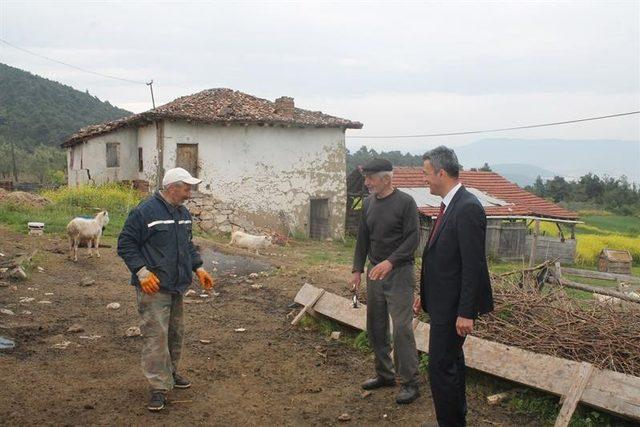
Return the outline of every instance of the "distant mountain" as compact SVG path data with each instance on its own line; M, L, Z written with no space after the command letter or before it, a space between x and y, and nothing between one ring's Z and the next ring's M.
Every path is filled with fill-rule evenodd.
M113 106L107 101L102 101L86 92L82 92L65 85L34 75L30 73L4 64L0 64L0 143L14 140L17 146L28 149L41 145L56 146L82 126L117 119L131 114L130 112Z
M538 176L541 176L543 180L551 179L559 173L553 171L528 164L490 164L491 169L511 181L522 187L532 185Z
M640 141L606 140L573 140L551 139L534 140L516 139L487 139L477 141L469 145L454 147L461 163L467 168L474 167L480 167L486 162L495 170L494 165L511 164L525 164L569 178L576 178L591 172L600 176L607 175L614 177L626 175L629 180L640 183ZM512 173L528 176L531 172L523 173L511 169Z

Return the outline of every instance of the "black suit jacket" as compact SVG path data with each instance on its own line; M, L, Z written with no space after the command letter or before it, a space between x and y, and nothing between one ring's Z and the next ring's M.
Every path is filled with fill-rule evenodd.
M440 324L454 321L459 316L472 319L493 310L493 300L485 250L486 222L485 211L478 199L463 187L458 190L447 208L442 221L431 242L425 248L423 254L420 286L422 307L430 315L431 323Z

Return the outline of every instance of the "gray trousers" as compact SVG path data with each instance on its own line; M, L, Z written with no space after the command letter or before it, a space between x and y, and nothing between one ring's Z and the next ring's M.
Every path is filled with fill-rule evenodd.
M184 332L183 309L183 296L159 292L149 295L137 288L137 294L138 310L142 320L141 329L143 338L142 355L142 369L151 389L168 391L172 389L174 384L173 375L177 370L181 356Z
M418 377L418 358L412 325L415 276L413 264L409 264L393 269L384 280L372 280L367 277L367 328L369 341L374 351L375 359L375 367L377 375L388 380L395 379L395 372L399 375L403 384L410 385L416 385ZM394 362L391 358L391 342L389 316L391 316L393 328L393 340Z

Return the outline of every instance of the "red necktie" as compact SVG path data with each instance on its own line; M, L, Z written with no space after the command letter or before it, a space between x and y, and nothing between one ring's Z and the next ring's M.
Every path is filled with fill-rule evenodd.
M430 245L438 229L439 228L443 218L446 205L442 202L440 206L440 210L437 217L436 221L433 227L429 237L428 245Z

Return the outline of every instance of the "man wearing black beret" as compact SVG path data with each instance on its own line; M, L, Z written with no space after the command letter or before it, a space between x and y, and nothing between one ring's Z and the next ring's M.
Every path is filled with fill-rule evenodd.
M361 168L370 194L363 204L354 258L351 283L355 292L359 288L367 259L367 329L370 342L374 350L376 376L361 385L365 390L394 386L397 373L403 386L396 398L396 403L409 404L419 397L418 379L418 359L412 325L413 314L412 309L415 279L414 274L414 254L419 242L419 227L417 205L412 197L392 187L393 166L386 159L373 159ZM395 367L391 357L390 316L393 324L393 343Z

